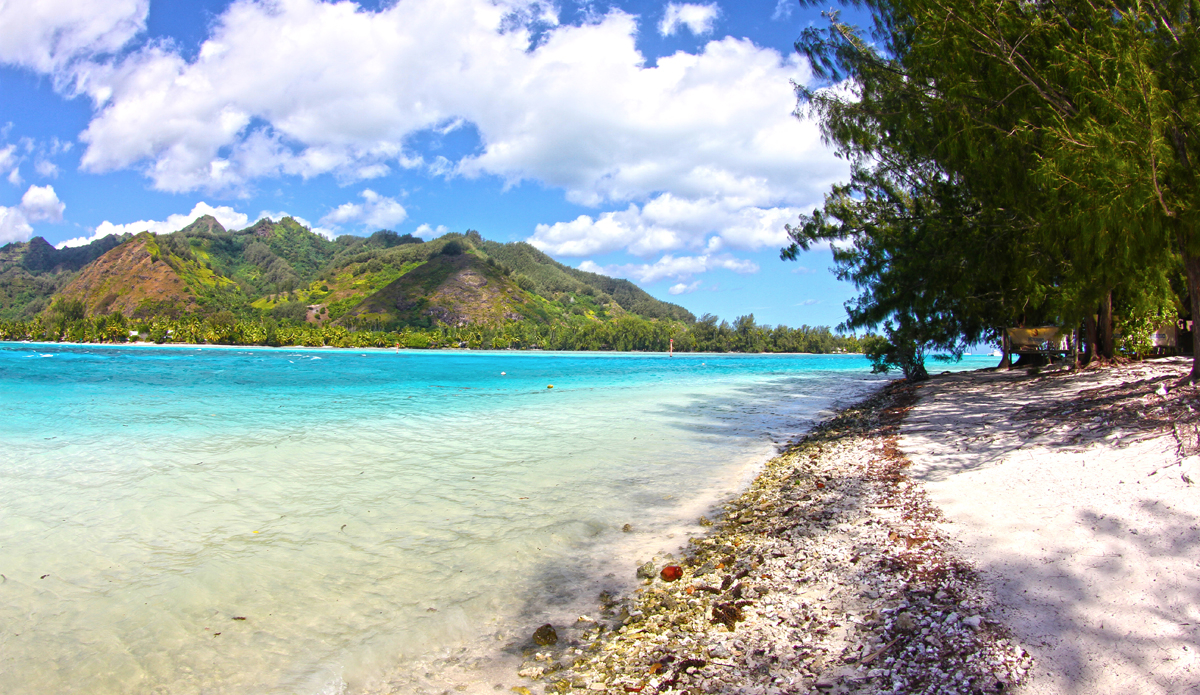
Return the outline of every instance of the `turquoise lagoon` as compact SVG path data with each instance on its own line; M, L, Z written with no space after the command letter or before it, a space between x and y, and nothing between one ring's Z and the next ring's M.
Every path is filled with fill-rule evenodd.
M542 622L566 622L595 609L598 591L629 589L635 565L655 552L674 551L701 528L695 519L735 493L782 443L883 383L859 356L366 351L66 345L0 343L0 672L0 693L336 693L486 691L514 686L515 648ZM991 366L995 358L969 358L952 369Z

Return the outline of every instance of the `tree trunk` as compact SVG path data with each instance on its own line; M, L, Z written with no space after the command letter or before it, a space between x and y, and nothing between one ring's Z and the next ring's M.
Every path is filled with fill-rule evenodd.
M1087 358L1085 364L1089 364L1096 361L1098 352L1097 327L1097 322L1094 315L1089 314L1085 320L1085 337L1087 352Z
M1099 324L1099 331L1100 353L1106 360L1112 360L1114 356L1114 347L1112 317L1112 293L1110 289L1103 297L1100 305Z
M1188 379L1194 384L1200 380L1200 255L1189 252L1185 246L1182 254L1187 280L1190 303L1192 327L1192 340L1193 360L1191 373Z
M1004 330L1002 337L1002 358L1000 363L997 367L998 370L1002 369L1007 370L1011 369L1011 363L1010 342L1008 337L1007 330Z

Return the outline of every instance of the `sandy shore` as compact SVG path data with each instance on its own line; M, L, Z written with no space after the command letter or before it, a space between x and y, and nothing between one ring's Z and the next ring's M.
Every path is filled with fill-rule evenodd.
M528 643L520 674L530 680L516 692L751 693L765 695L806 692L997 693L1020 681L1032 663L1026 652L995 619L975 573L949 551L950 540L938 529L938 513L907 473L908 461L896 449L900 423L915 397L915 389L894 383L863 404L845 410L769 463L747 492L729 504L708 535L693 540L681 557L657 556L638 569L645 585L632 596L603 599L595 615L581 616L575 624L555 626L555 642Z
M956 540L955 550L979 568L985 587L996 598L998 619L1011 628L1038 660L1034 672L1019 692L1030 694L1085 693L1200 693L1200 488L1200 470L1196 466L1196 423L1200 408L1195 389L1174 387L1191 364L1178 358L1072 374L1027 375L1024 371L967 373L940 377L919 389L920 400L903 425L899 446L913 461L911 472L946 516L942 530Z
M557 628L555 644L527 642L518 693L594 691L616 693L1027 693L1200 693L1200 500L1192 482L1200 485L1200 407L1193 389L1174 387L1189 365L1178 359L1124 367L1071 373L977 372L944 375L917 387L894 383L866 402L846 410L774 459L746 493L727 505L708 536L696 539L679 557L656 556L639 569L645 585L630 597L603 597L596 613Z

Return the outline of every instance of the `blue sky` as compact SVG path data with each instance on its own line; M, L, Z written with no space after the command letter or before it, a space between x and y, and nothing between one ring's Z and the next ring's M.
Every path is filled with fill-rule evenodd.
M0 4L0 244L41 235L53 244L76 244L109 233L176 230L200 214L211 213L233 228L289 213L323 234L365 234L384 227L427 237L472 228L497 241L528 241L568 265L631 279L657 297L729 319L752 312L761 324L835 325L854 289L830 276L828 250L813 250L796 263L778 260L785 224L818 203L831 184L847 177L847 165L821 143L816 124L795 119L791 82L811 79L791 45L803 27L821 21L820 12L783 0L692 2L489 0L409 0L330 3L317 0L103 1L43 0Z

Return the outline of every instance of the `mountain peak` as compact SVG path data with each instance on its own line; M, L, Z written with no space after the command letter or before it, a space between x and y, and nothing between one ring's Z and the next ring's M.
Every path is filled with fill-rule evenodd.
M216 218L211 215L205 214L195 220L180 231L189 236L203 234L223 233L227 231Z

